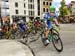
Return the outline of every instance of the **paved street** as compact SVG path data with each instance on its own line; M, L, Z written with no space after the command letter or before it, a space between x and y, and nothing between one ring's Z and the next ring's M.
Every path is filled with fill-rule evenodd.
M64 25L65 24L61 25L61 31L60 32L61 38L63 42L64 47L63 52L59 53L55 50L51 42L47 47L43 46L43 45L40 39L39 40L35 42L30 44L31 47L34 51L36 55L37 56L75 56L75 25L74 24L70 24Z
M42 43L40 38L38 41L34 42L29 45L33 50L36 56L75 56L75 25L73 24L65 24L67 25L63 24L61 25L60 26L61 30L60 31L60 35L63 42L64 48L62 52L60 53L57 52L54 48L51 42L46 48ZM27 46L24 45L14 40L8 40L10 41L6 40L0 40L0 56L31 56L29 55L33 56L32 55L30 51Z

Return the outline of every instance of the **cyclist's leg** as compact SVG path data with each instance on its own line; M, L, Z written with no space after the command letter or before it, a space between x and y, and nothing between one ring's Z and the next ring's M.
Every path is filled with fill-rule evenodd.
M45 38L44 40L46 41L44 43L46 47L49 43L48 36L50 28L51 30L51 25L50 24L46 24L48 25L48 28L46 27L44 32Z
M49 29L46 27L44 32L45 38L48 38Z
M53 23L49 22L47 24L46 30L45 28L46 32L45 34L47 35L45 35L47 39L48 37L49 30L52 28L52 24Z

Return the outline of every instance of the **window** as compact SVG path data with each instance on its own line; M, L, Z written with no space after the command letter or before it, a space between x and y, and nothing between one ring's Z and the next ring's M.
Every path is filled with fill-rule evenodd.
M46 5L48 5L48 2L46 2Z
M31 2L34 2L34 0L31 0Z
M48 8L47 7L46 12L48 12Z
M34 9L34 5L32 5L32 9Z
M30 4L28 4L28 8L30 9Z
M9 1L4 1L7 2Z
M29 0L29 2L32 2L32 0Z
M30 9L34 9L34 5L33 4L29 4L28 7Z
M43 12L45 12L45 8L43 8Z
M33 6L31 3L31 10Z
M24 10L24 14L26 14L26 10Z
M34 0L27 0L30 2L34 2Z
M40 11L38 11L38 15L40 15Z
M51 1L50 4L48 5L51 5Z
M17 15L18 14L19 14L18 10L15 10Z
M30 17L31 13L29 10L29 15Z
M33 11L31 11L31 17L33 15Z
M31 15L34 15L34 11L33 12L32 10Z
M38 4L38 10L40 10L40 6Z
M28 8L31 9L31 5L29 4L28 3Z
M38 5L40 2L40 0L37 0Z
M26 6L24 2L24 4L24 9Z
M34 15L34 11L29 11L29 15L32 16Z
M40 16L40 0L37 0L38 6L37 5L38 11L38 16ZM45 5L45 2L43 2L43 5Z
M16 7L18 7L18 3L16 1L15 6Z
M45 2L43 2L43 5L45 5Z

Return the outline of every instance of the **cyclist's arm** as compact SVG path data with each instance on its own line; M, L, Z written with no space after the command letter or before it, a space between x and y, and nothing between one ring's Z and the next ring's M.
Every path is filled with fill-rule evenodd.
M58 15L54 14L53 19L54 23L56 26L59 25L57 18L57 16Z
M44 21L44 25L47 27L48 27L46 18Z
M59 25L59 24L56 18L54 18L53 21L55 25Z

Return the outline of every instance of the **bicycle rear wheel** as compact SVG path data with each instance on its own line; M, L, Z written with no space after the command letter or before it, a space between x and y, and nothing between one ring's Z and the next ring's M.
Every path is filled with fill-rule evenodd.
M25 44L29 44L28 35L26 33L23 37L23 41Z
M54 33L53 35L52 42L53 45L55 49L59 52L61 52L63 49L63 45L62 40L61 40L59 35Z

